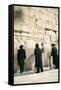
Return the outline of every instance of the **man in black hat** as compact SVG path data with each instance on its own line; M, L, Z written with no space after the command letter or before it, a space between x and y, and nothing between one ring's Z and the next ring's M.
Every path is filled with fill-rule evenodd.
M35 73L39 73L41 68L41 72L43 72L42 59L42 49L40 49L38 44L37 43L34 51L35 57L35 67L37 68L37 72Z
M20 65L20 73L22 73L24 71L24 67L26 56L25 50L23 49L23 45L20 45L20 50L19 48L17 56L19 67Z
M56 70L59 66L59 62L57 52L57 47L56 49L55 44L50 45L52 46L51 56L53 57L53 63L55 67Z

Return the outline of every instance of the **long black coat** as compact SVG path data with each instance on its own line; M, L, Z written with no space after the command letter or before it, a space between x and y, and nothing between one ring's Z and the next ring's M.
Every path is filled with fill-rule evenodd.
M26 58L26 54L24 49L19 49L17 55L18 63L20 66L24 65L25 60Z
M58 64L58 58L57 53L57 49L58 48L54 47L53 46L51 54L53 57L53 63L56 67Z
M35 56L35 67L41 67L42 65L42 50L39 48L35 48L34 52Z

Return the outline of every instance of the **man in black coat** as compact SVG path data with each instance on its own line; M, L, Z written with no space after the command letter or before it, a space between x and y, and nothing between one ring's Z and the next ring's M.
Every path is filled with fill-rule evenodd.
M55 69L57 69L59 66L59 62L58 58L57 49L55 46L55 44L50 45L52 46L51 56L53 57L53 64L55 65Z
M38 44L36 44L36 47L34 51L35 57L35 67L37 68L37 72L35 73L39 73L41 68L41 72L43 72L42 59L42 50L40 49Z
M20 45L20 49L18 51L17 55L18 63L20 67L20 72L21 74L24 70L24 67L26 56L25 50L23 49L23 45Z

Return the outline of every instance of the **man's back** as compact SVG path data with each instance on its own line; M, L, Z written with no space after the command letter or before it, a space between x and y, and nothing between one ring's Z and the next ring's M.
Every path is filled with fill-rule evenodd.
M57 55L57 49L58 48L54 47L52 49L52 53L53 57L55 55Z
M41 55L42 51L40 48L36 48L35 51L35 55Z
M26 58L25 51L24 49L19 49L18 52L17 59L25 59Z

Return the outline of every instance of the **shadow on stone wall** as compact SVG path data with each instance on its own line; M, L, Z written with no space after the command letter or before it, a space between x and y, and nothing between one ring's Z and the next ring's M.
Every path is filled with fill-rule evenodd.
M30 70L34 71L35 61L35 56L34 55L30 55L26 61L25 68L25 70Z

